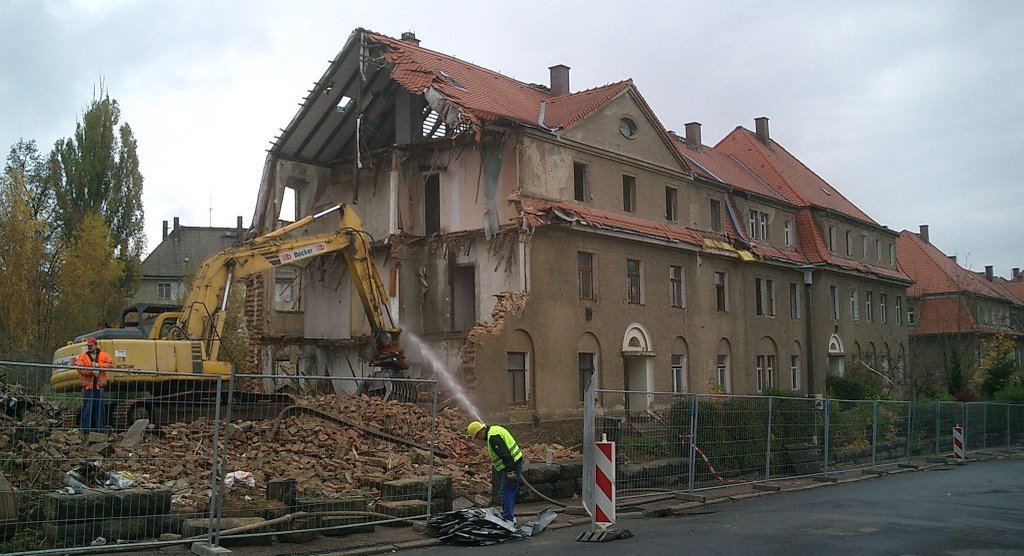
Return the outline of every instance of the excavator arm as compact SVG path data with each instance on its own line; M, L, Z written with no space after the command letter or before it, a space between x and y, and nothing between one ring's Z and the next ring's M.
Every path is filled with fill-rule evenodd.
M340 204L331 208L207 258L198 268L174 330L177 335L204 342L204 360L217 360L231 285L238 279L283 265L341 250L350 272L352 283L360 299L374 339L375 349L372 365L404 370L404 356L396 345L401 330L385 322L387 296L382 280L372 256L370 239L355 211L348 205ZM336 232L302 237L281 239L287 234L335 211L340 211L340 226Z

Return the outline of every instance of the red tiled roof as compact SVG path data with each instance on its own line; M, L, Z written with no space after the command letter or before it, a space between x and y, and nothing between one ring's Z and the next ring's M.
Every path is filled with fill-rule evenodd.
M704 245L703 237L696 231L682 226L659 222L637 217L624 215L579 204L561 201L551 201L523 195L520 199L524 214L532 228L549 224L573 222L599 229L619 231L672 242L680 242L700 247Z
M694 172L710 180L722 182L733 187L773 199L785 201L785 199L753 173L731 156L714 150L710 147L703 146L699 149L690 148L684 139L674 134L670 134L677 150L683 158L687 160Z
M910 335L940 334L948 334L954 332L971 333L980 331L976 325L973 314L969 307L966 299L962 296L955 296L951 297L925 298L920 302L917 325L909 328Z
M896 242L897 259L900 265L915 282L907 291L908 296L918 297L966 292L1019 303L1009 292L975 273L963 268L930 243L925 243L918 234L904 230L900 234Z
M771 147L766 146L751 131L738 127L712 148L724 156L732 156L789 202L797 206L811 206L832 210L871 224L878 224L805 165L774 141L770 139Z
M395 67L391 77L408 91L419 95L430 86L445 96L448 103L457 107L461 113L475 125L490 121L506 120L535 127L539 127L540 107L543 101L546 105L543 125L549 128L562 128L573 124L633 86L632 81L628 80L566 95L554 96L549 92L485 68L385 35L367 31L367 38L388 47L384 58Z
M910 282L911 278L898 268L894 270L883 266L871 265L839 257L832 254L827 247L822 234L814 220L810 208L804 208L797 212L797 231L800 250L804 253L809 263L824 263L844 269L857 271L885 278Z

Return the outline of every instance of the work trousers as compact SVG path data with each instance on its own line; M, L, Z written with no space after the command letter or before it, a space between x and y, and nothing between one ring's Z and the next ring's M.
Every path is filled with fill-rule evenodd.
M83 405L81 417L81 428L84 432L93 430L100 431L106 428L106 414L104 404L104 393L102 389L98 388L85 388L83 391Z
M502 471L502 481L500 490L500 494L502 509L502 517L507 521L514 521L514 509L519 490L520 481L522 480L522 471L523 463L521 459L512 466L515 474L515 479L509 479L506 477L507 469Z

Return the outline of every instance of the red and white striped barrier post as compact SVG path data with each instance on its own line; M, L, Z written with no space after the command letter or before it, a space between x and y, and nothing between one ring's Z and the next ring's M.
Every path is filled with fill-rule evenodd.
M605 529L614 524L615 518L615 443L607 440L607 435L602 433L602 440L594 443L597 447L595 461L595 507L593 522L595 526Z
M952 437L953 435L953 449L954 459L961 460L965 459L964 452L963 427L959 425L953 427Z

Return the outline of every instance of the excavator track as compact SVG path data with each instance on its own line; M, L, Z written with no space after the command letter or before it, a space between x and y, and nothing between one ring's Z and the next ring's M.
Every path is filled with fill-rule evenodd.
M139 416L136 409L145 409L140 404L148 400L152 400L153 396L149 392L138 397L122 401L115 406L111 423L115 431L122 431L128 428L139 418L149 418L149 416Z

